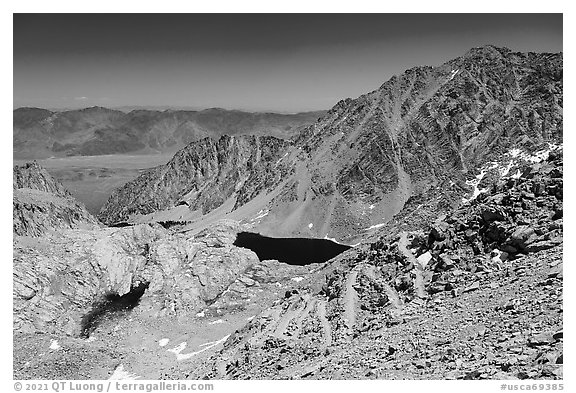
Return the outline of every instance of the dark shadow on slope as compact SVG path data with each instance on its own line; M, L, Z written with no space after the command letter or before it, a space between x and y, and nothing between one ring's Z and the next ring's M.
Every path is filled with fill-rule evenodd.
M116 294L110 294L105 296L104 299L94 304L92 310L81 319L81 337L88 338L93 331L104 321L111 318L115 315L120 315L131 310L138 305L139 302L149 285L148 283L141 283L137 286L132 288L130 292L124 295L120 296Z
M182 227L188 224L190 222L186 221L180 221L169 220L165 221L158 221L158 225L159 224L165 229L169 229L175 227Z
M110 223L109 227L116 228L126 227L130 226L134 226L134 224L133 223L123 222L119 222L111 224Z
M298 238L272 238L249 232L239 232L233 245L240 247L247 248L255 252L260 260L277 260L281 262L293 265L305 265L313 263L321 263L331 259L352 247L340 244L324 239Z

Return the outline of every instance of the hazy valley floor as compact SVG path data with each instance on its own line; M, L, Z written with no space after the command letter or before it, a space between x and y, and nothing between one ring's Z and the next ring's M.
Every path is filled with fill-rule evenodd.
M78 156L41 159L36 160L42 167L46 168L51 175L65 186L75 198L86 206L87 210L96 215L113 191L134 179L147 169L164 164L172 158L173 154L166 153L164 154L129 155ZM15 159L12 165L22 165L31 160L21 160Z

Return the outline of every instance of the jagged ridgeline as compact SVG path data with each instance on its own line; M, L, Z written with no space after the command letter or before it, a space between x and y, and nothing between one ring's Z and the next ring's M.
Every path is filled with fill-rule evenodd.
M559 142L562 138L563 75L562 54L520 53L487 45L473 50L438 67L416 67L392 78L376 90L357 98L340 101L326 115L304 130L291 142L269 137L223 137L217 141L204 139L186 146L168 164L153 169L114 192L100 212L99 219L108 224L129 220L136 216L166 209L181 204L203 215L226 206L226 213L245 206L245 214L252 214L257 229L268 235L299 235L336 238L341 241L381 226L402 210L410 198L426 197L433 190L455 183L455 192L444 197L443 207L455 207L468 189L465 182L483 164L502 154L511 146L519 146L530 152L548 142Z
M288 141L272 137L238 136L224 136L216 141L210 138L205 138L182 149L165 166L158 166L113 192L98 216L105 222L111 224L129 219L132 214L145 214L164 209L180 204L185 204L193 210L199 210L205 214L218 207L233 196L237 197L235 206L241 205L265 189L278 183L282 177L288 174L289 167L277 161L290 145Z

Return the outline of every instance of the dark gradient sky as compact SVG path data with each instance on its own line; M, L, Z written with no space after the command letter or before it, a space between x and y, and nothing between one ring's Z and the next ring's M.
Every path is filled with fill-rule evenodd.
M562 52L562 14L556 14L304 14L114 14L15 14L14 19L14 107L31 106L50 108L68 108L100 105L109 107L128 106L221 107L231 109L284 111L290 112L331 108L339 99L356 96L375 89L392 76L416 65L437 65L463 54L471 47L492 44L522 51Z

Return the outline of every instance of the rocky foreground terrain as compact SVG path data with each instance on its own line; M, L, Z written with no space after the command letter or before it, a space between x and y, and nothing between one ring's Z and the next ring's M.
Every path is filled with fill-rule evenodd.
M259 136L225 136L216 141L204 139L184 147L167 165L155 168L115 192L99 214L100 224L79 205L68 211L69 194L36 163L14 169L14 377L21 379L359 379L563 379L563 213L562 56L554 54L522 54L491 46L478 48L439 67L417 67L385 83L380 89L354 100L343 101L291 141ZM353 246L327 262L296 265L260 259L254 251L234 245L240 232L334 239ZM19 193L42 194L49 208L34 200L21 204Z
M318 267L314 265L292 266L273 261L260 261L252 251L231 245L239 228L237 222L225 221L208 230L193 235L185 232L173 233L156 224L94 230L67 230L40 237L14 237L14 378L51 379L108 379L118 370L130 370L134 375L151 379L170 377L171 368L182 366L182 373L193 363L202 361L203 356L226 339L229 334L240 327Z
M562 378L563 351L562 238L562 155L554 153L544 162L521 167L519 177L505 177L493 184L474 201L437 220L424 230L386 236L341 255L310 279L309 285L284 299L234 334L225 342L223 350L212 357L205 370L188 374L197 377L254 379L286 378L485 379L515 379Z

